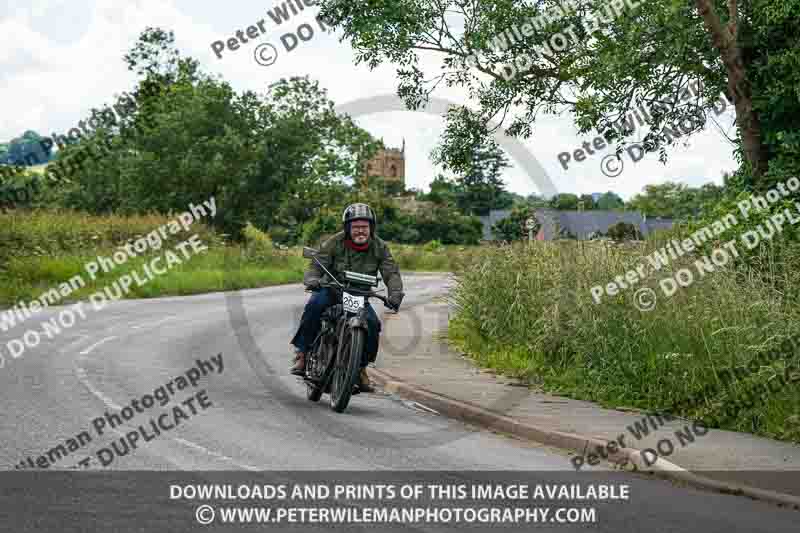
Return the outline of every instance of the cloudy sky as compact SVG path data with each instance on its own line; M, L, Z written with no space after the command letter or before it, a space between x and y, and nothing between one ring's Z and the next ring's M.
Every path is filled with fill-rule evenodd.
M174 31L180 51L199 60L206 71L220 74L238 90L262 91L279 78L306 74L319 81L337 105L355 104L358 124L393 147L406 140L407 186L425 188L438 170L429 162L429 154L445 124L437 112L381 111L383 105L360 105L365 98L384 96L388 106L396 89L395 66L385 65L371 72L365 65L355 66L353 50L335 34L322 32L313 20L319 8L308 7L279 26L266 13L282 2L173 0L6 0L0 7L0 86L3 92L0 101L0 139L8 140L31 128L43 135L63 134L89 115L90 109L112 101L115 94L131 90L136 81L121 59L146 26L157 26ZM660 164L656 154L649 154L636 164L625 158L623 173L611 179L601 172L601 160L612 151L606 149L564 170L556 154L578 148L588 138L578 135L570 115L551 116L538 120L532 137L521 142L527 157L516 157L504 176L508 189L521 194L540 193L545 181L557 192L587 193L613 190L626 199L641 191L645 184L679 180L695 186L708 182L721 183L721 172L734 170L733 148L720 131L733 135L731 107L706 131L692 136L687 145L671 148L667 166ZM233 51L226 48L219 59L212 50L212 42L225 41L263 19L266 32ZM281 37L307 22L316 30L312 38L287 52ZM279 53L273 64L264 67L255 61L255 49L262 43L271 43ZM444 88L435 93L436 98L457 104L470 104L461 91ZM429 73L435 73L438 57L429 57L423 62ZM619 163L608 160L612 174ZM501 144L515 154L509 140Z

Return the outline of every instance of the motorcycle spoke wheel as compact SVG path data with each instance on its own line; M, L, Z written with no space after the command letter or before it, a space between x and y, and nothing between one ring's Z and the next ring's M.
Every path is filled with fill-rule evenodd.
M364 332L360 329L352 329L348 328L343 336L337 359L334 381L334 386L330 397L332 410L342 413L346 409L357 381L360 368L361 357L364 345Z

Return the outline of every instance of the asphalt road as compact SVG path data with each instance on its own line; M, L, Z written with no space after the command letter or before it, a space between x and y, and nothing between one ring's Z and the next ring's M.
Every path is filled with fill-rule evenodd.
M93 441L59 458L49 470L75 468L100 472L137 471L303 471L314 475L345 471L395 472L436 471L460 472L493 471L525 471L529 483L565 481L567 462L561 452L471 428L384 393L355 396L345 414L336 414L327 406L327 396L317 405L306 400L304 387L289 373L289 343L307 296L298 284L229 294L114 302L100 312L86 311L86 318L14 359L5 344L64 308L51 308L0 336L0 351L6 358L0 377L4 407L0 414L0 467L13 471L19 463L39 456L85 431ZM760 502L678 486L668 482L620 472L602 474L609 482L630 484L631 499L600 511L596 524L537 526L546 530L649 531L764 532L797 531L800 514ZM54 523L76 525L76 530L129 530L100 521L87 526L87 502L103 503L107 520L124 519L132 528L161 516L161 531L191 531L199 527L190 517L175 516L175 503L164 496L114 517L114 504L126 491L141 492L142 486L114 487L114 476L84 477L80 483L81 507L71 509L61 501L49 521L40 522L37 488L47 481L31 471L0 474L2 495L0 519L18 531L48 531ZM195 399L193 412L183 403L185 416L177 425L102 466L95 452L132 431L155 413L165 412L204 389L206 400ZM168 406L154 407L99 437L92 422L106 412L115 413L170 381L176 385ZM435 276L406 276L407 296L402 313L443 293L446 279ZM207 361L222 353L223 371L210 371L193 385L179 391L176 376L185 376L199 358ZM419 531L436 531L439 526L414 526ZM88 457L91 461L86 469L78 463ZM423 324L426 329L437 329L443 325ZM373 531L394 529L373 525ZM379 316L384 307L375 301ZM449 439L431 439L446 433Z

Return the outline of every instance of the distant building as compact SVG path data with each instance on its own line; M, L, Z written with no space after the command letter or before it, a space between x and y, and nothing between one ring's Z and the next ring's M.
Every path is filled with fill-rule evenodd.
M394 148L380 149L373 158L366 162L364 172L368 178L379 178L387 185L393 185L393 189L405 190L405 141L404 139L401 149Z
M549 241L568 234L580 240L586 240L597 234L606 234L610 227L620 222L624 222L633 225L645 237L654 231L673 228L673 219L648 217L638 212L602 210L591 210L581 211L546 209L536 209L533 214L541 226L535 239ZM483 227L483 240L495 240L491 230L494 224L510 215L511 210L494 210L484 217L480 217Z

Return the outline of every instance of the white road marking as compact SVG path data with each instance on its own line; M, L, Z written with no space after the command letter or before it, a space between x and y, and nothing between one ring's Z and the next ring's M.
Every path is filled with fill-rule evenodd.
M152 327L156 326L173 319L178 318L175 316L169 316L155 323L149 324L140 324L135 326L131 326L131 329L138 329L146 327Z
M118 405L100 391L94 387L88 379L85 369L76 365L75 366L75 371L78 378L91 393L101 400L104 404L113 409L118 411L122 409L122 407Z
M232 463L244 469L254 471L258 471L261 469L247 465L243 465L230 458L226 456L210 450L202 446L187 440L180 438L174 437L172 439L185 445L206 453L207 454L212 456Z
M90 392L99 399L107 406L118 411L123 408L118 405L95 387L92 384L88 379L85 369L77 365L74 365L75 372L77 377ZM172 440L191 448L201 451L210 456L229 462L238 467L246 470L257 471L261 469L248 465L242 464L227 456L218 453L190 441L176 437L171 437ZM112 428L115 433L124 436L119 430ZM131 427L128 423L123 423L123 425Z
M110 336L112 337L107 337L101 340L82 351L78 353L82 354L80 355L85 355L91 352L93 349L109 340L117 338L116 336Z
M433 414L439 415L441 414L437 411L421 403L415 401L413 402L412 402L416 407L422 410L429 412Z

